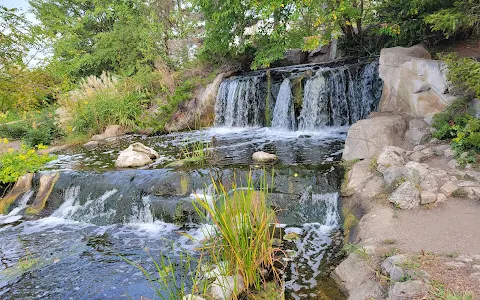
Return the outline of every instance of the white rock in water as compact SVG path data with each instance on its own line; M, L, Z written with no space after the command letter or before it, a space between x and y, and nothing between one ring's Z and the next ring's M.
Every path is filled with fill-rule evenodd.
M144 166L153 162L151 158L146 154L144 153L133 151L128 149L121 152L115 163L115 166L121 168L139 167Z
M159 156L158 152L157 152L151 148L144 145L141 143L137 142L131 145L126 149L130 149L130 147L133 151L142 153L146 154L152 159L159 158Z
M221 276L217 277L215 281L212 283L210 292L213 299L218 300L227 300L231 299L233 295L238 295L246 289L243 279L241 275L237 274L236 276Z
M276 160L277 158L278 157L274 154L267 153L263 151L258 151L253 154L252 157L253 160L259 162L271 162Z
M185 296L184 296L182 300L205 300L205 298L195 295L189 294Z

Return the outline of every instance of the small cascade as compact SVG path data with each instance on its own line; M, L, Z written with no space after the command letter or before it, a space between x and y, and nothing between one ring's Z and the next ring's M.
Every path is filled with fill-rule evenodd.
M244 75L225 80L221 85L218 92L215 110L216 115L215 126L220 127L256 127L271 123L274 128L293 131L318 131L327 126L346 126L366 117L369 113L376 110L381 96L382 83L378 75L378 61L366 63L360 63L331 67L308 67L300 69L291 69L271 70L268 77L264 74ZM300 77L301 94L299 94L301 101L294 99L292 89L292 81ZM265 110L267 97L269 107L274 110L272 117L266 116ZM265 117L272 118L265 121Z
M285 229L285 232L296 232L300 234L302 238L295 240L296 253L288 268L288 274L285 286L286 290L290 293L291 298L296 299L301 299L300 295L308 294L314 290L320 277L325 275L327 271L325 268L326 263L329 259L328 249L333 242L332 235L339 225L338 203L339 193L334 193L318 194L312 193L312 189L308 188L302 196L300 200L302 208L307 203L311 203L306 207L312 207L311 202L315 202L317 209L313 212L304 212L307 214L316 214L321 221L314 223L306 223L299 227L290 227Z
M290 80L288 78L283 81L280 87L276 103L273 114L272 127L274 128L286 130L295 130L296 125L294 111L294 105L292 101L292 92Z
M258 126L262 126L264 121L265 99L261 95L261 90L260 86L264 76L257 76L245 77L240 80L228 80L221 83L218 93L215 108L215 124L222 124L226 127L237 127Z

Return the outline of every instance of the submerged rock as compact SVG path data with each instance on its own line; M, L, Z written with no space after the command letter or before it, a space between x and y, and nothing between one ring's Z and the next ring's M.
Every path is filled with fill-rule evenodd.
M115 162L115 166L120 168L141 167L149 164L153 162L152 159L158 158L159 154L154 150L140 143L134 143L124 150L120 152L119 156Z
M253 160L259 162L272 162L276 160L277 160L277 156L275 154L271 154L263 151L258 151L253 154L252 157Z

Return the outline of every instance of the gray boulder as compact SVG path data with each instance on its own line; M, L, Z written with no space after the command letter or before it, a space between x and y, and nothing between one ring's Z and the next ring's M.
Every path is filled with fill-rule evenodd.
M398 147L392 146L386 146L379 155L377 159L377 167L378 171L382 172L386 170L387 168L395 166L402 166L405 164L405 160L404 156L406 152L404 149Z
M423 144L425 142L431 137L430 126L422 119L416 118L409 121L409 128L406 132L405 135L405 139L412 144L415 145Z
M389 300L406 300L419 299L423 299L428 295L429 289L426 284L419 280L413 280L415 281L397 282L389 289Z
M389 201L397 206L402 209L411 209L417 207L420 203L420 194L418 190L412 182L406 181L399 186L389 197Z
M372 118L361 120L352 125L348 132L344 151L342 157L344 160L365 159L375 157L387 146L392 146L403 147L405 143L403 139L406 129L406 123L401 115L393 114L376 114Z
M382 49L379 61L379 69L380 77L385 82L379 109L381 111L389 111L402 112L412 116L430 119L434 114L443 110L455 97L448 93L447 83L444 73L444 65L442 61L431 60L431 56L423 46L418 45L408 48L398 47Z

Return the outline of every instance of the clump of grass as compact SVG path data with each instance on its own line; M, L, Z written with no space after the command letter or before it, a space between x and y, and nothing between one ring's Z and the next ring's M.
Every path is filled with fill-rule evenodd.
M395 239L386 239L381 242L385 245L392 245L397 243L397 240Z
M431 287L429 295L429 299L446 300L473 300L473 296L472 293L468 292L463 292L453 291L446 289L444 285L439 283L435 281L431 281L433 282L430 282Z
M18 261L18 265L21 270L28 270L38 263L39 259L33 256L31 252L27 249L26 250L26 256L25 256Z
M188 294L190 290L199 293L204 294L206 290L206 283L199 281L196 275L198 270L195 266L199 266L200 260L196 259L191 255L185 252L181 252L178 258L173 259L163 255L157 260L149 253L148 249L144 249L155 266L154 272L150 272L141 265L130 260L122 256L120 256L124 261L140 270L148 281L150 287L160 299L166 300L175 299L182 299Z
M185 145L181 147L181 155L182 159L188 164L204 164L208 158L210 154L209 149L211 147L211 143L199 141L189 143L188 140Z
M349 254L353 253L357 254L360 258L364 259L368 259L369 257L369 256L365 248L363 247L361 247L353 243L347 243L343 246L342 250L346 253Z
M247 177L245 186L242 187L233 182L231 190L221 183L214 182L214 188L216 195L213 201L209 201L204 198L198 197L195 204L196 209L204 220L210 220L214 225L216 231L214 235L209 236L208 242L201 248L208 253L214 263L227 262L227 275L241 275L246 287L251 287L259 290L267 280L264 270L272 274L275 281L280 282L280 275L275 265L278 260L278 255L281 250L273 246L276 218L275 212L267 203L268 184L265 171L259 184L261 189L255 190L251 172Z
M452 192L451 195L452 197L456 197L460 198L468 196L468 192L464 189L462 188L458 188Z

